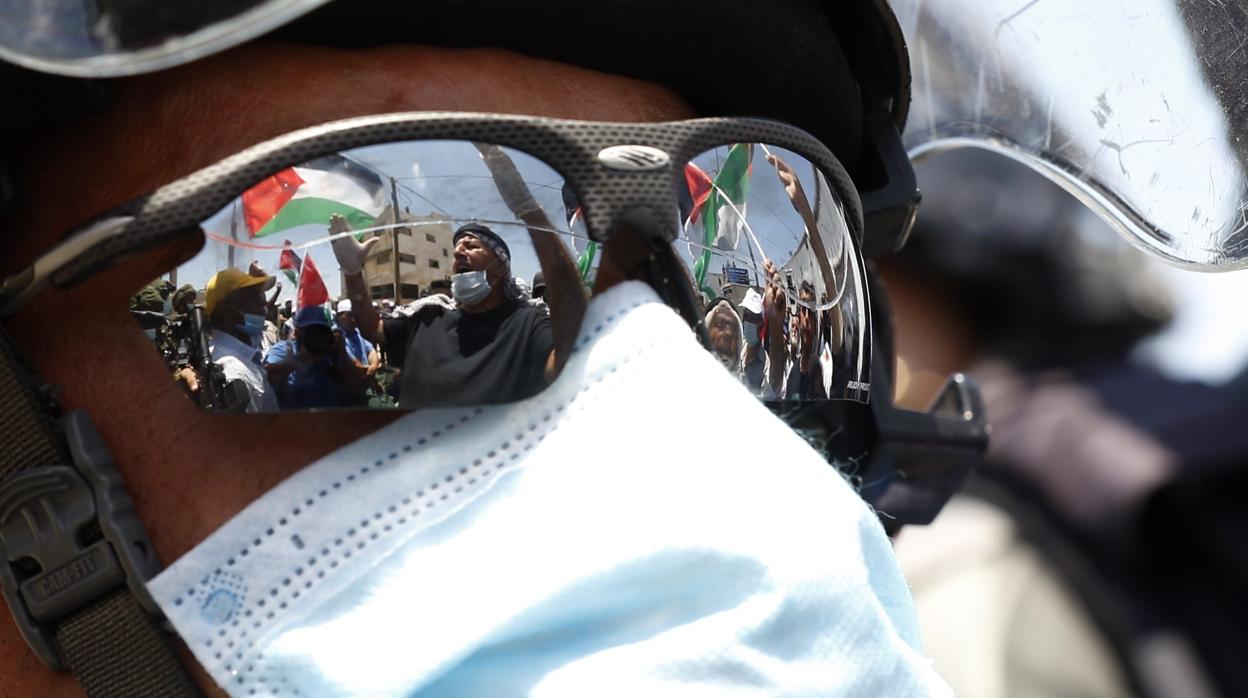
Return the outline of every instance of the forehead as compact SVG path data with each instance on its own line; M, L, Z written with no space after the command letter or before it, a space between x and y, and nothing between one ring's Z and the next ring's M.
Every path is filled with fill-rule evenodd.
M499 256L490 245L476 236L469 234L463 234L455 244L456 250L462 250L466 253L470 251L473 255L477 255L491 262Z
M723 306L717 306L712 312L712 322L717 323L733 323L735 317L732 310Z
M669 89L654 84L492 49L448 49L413 46L397 46L355 51L271 42L254 43L170 71L107 82L109 97L104 108L67 128L24 138L16 154L16 174L22 194L19 212L0 221L4 267L25 265L68 230L91 217L257 143L303 127L347 117L404 111L443 110L510 113L611 121L652 121L692 117L694 111Z
M238 289L231 293L230 297L235 299L251 301L257 299L264 299L264 288L263 284L257 284Z

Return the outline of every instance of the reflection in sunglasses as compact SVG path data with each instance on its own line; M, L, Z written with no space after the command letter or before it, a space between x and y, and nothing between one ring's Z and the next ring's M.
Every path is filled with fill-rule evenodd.
M465 141L416 141L374 145L311 160L266 177L200 224L207 242L200 254L137 294L132 309L182 388L204 408L239 412L355 408L381 409L511 402L535 395L555 377L573 342L603 255L589 238L579 197L550 166L520 151ZM743 143L707 151L686 164L678 190L683 242L675 244L701 294L711 352L760 399L779 400L864 399L869 389L869 331L859 264L841 204L815 165L796 153L768 145Z
M201 406L230 411L260 412L295 409L361 407L383 408L515 401L539 392L555 374L577 328L595 268L582 227L576 236L576 210L567 211L562 179L546 165L522 153L470 142L433 141L385 144L316 159L265 178L201 225L208 243L198 256L136 295L133 309L179 382ZM527 289L535 277L544 276L542 300L535 300ZM176 307L171 297L182 280Z
M869 382L869 330L859 267L841 205L817 168L798 154L762 143L725 146L700 155L687 165L676 196L682 203L683 237L690 273L709 308L705 320L713 353L758 397L770 400L816 400L857 396ZM742 339L745 326L753 327L755 342ZM766 165L755 162L756 150L762 152ZM738 330L730 333L729 314Z

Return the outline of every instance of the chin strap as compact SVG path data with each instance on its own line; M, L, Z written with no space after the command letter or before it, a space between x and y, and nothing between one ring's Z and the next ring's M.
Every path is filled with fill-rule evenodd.
M188 671L179 661L168 635L160 627L162 615L144 586L160 567L142 524L137 517L110 454L85 411L76 411L57 421L55 399L24 360L6 331L0 326L0 582L15 625L33 651L50 669L73 672L89 697L200 696Z

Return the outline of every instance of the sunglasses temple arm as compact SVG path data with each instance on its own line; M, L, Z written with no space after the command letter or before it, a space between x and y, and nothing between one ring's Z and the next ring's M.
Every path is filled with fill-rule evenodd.
M881 520L891 534L905 524L923 525L931 522L954 494L959 490L969 474L982 463L990 431L980 390L973 380L961 373L951 376L927 412L897 409L886 400L872 400L877 440L863 472L862 496L881 514Z
M653 256L654 262L646 280L659 294L669 306L676 310L694 331L703 347L709 350L711 346L700 302L695 295L693 281L686 266L678 259L671 244L654 242Z

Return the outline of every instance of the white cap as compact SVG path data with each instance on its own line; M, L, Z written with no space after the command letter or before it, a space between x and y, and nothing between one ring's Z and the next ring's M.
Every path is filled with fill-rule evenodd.
M338 302L335 310L339 313L348 312L352 312L352 304L350 299L343 299Z
M744 297L738 306L755 314L761 315L763 311L763 300L761 295L753 288L749 288L746 292Z

